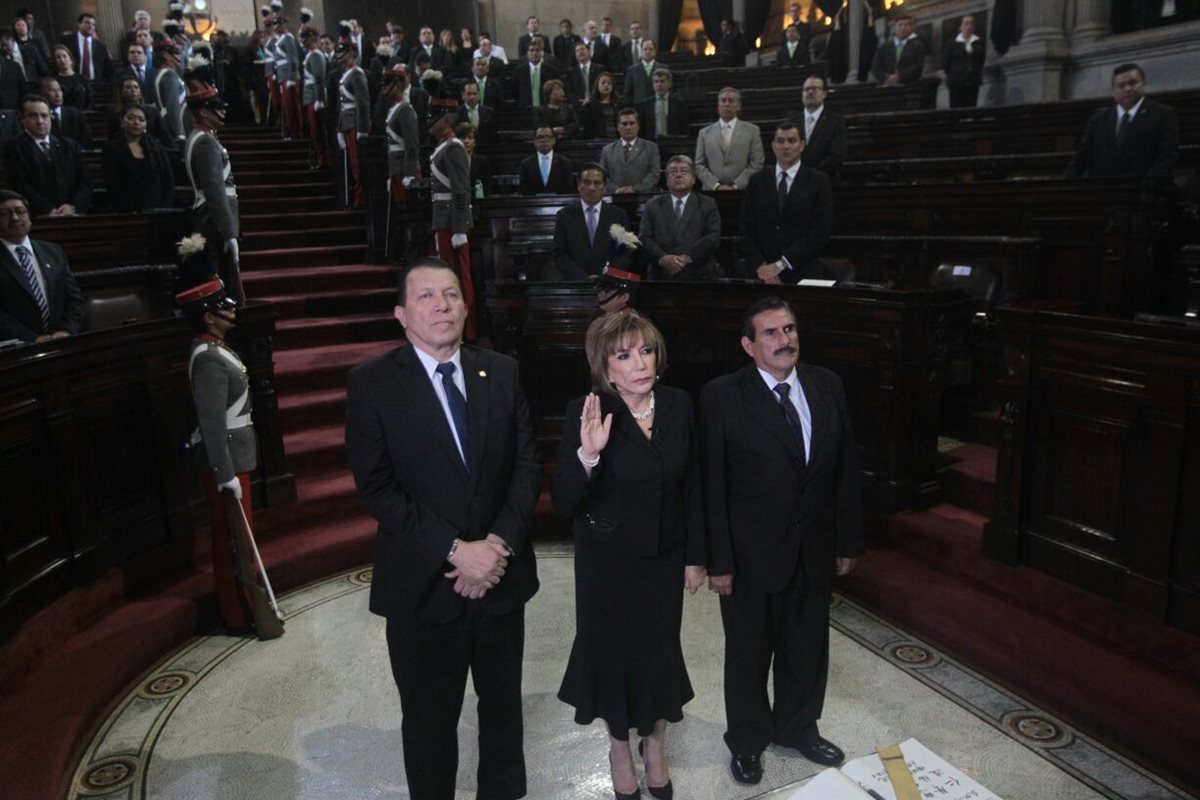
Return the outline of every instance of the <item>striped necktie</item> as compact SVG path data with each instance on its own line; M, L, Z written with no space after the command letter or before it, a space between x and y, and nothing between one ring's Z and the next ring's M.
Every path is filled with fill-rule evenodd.
M14 249L40 313L43 332L50 333L50 314L48 301L35 272L35 268L29 251L23 246L19 246Z

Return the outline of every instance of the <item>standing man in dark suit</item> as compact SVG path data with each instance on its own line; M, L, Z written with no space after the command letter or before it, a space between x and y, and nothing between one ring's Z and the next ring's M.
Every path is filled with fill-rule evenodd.
M608 64L610 71L619 71L624 69L625 61L625 54L624 47L621 37L617 34L612 32L613 24L611 17L606 16L601 19L599 38L608 50Z
M798 749L805 758L824 766L837 766L845 757L840 748L820 736L817 723L823 708L829 660L829 605L833 575L847 575L864 549L861 488L853 435L842 383L835 373L820 367L798 364L799 341L794 313L784 300L767 296L746 311L741 346L754 362L733 373L711 380L700 393L702 443L710 544L710 588L718 593L726 639L724 677L727 730L723 738L731 752L731 774L739 783L756 784L762 779L761 753L769 743ZM766 680L769 668L774 672L774 705L768 703Z
M24 78L21 67L16 62L6 58L0 57L0 109L13 109L18 108L22 91L22 85Z
M777 126L772 144L777 164L772 168L763 169L751 177L742 200L740 223L741 247L746 269L751 270L764 282L793 284L811 275L813 264L828 240L832 230L832 206L830 182L826 174L801 166L800 161L804 148L802 133L794 122L784 121Z
M477 86L481 104L495 110L503 104L503 86L500 74L491 76L491 59L480 57L472 60L472 82ZM504 72L502 64L498 73Z
M640 103L638 107L641 120L648 138L656 139L668 136L686 136L689 132L689 123L686 105L682 99L671 93L672 83L672 75L666 68L660 67L654 71L653 78L654 95Z
M54 135L74 141L82 149L90 149L94 148L93 139L84 112L79 109L63 105L63 92L56 78L46 76L39 81L39 91L47 101L51 111L52 125L51 131Z
M624 90L624 102L636 105L653 96L654 92L653 81L653 72L660 67L656 60L657 52L656 44L652 40L646 39L640 39L641 43L640 56L639 60L626 67Z
M462 103L458 109L458 118L463 121L468 122L473 126L477 142L483 144L490 144L496 142L496 125L493 110L480 103L479 91L476 84L468 82L463 88L461 96Z
M806 167L820 171L831 177L835 176L846 156L847 148L847 125L844 117L824 107L828 92L825 76L813 75L805 80L802 91L803 112L796 122L804 134L805 141L803 162Z
M0 257L4 262L0 275L0 340L17 339L27 342L41 342L76 334L80 331L84 313L84 299L77 282L70 270L63 249L58 244L30 239L31 219L30 210L25 198L15 192L0 189Z
M567 70L564 81L568 96L572 102L581 103L589 97L600 74L605 70L601 65L592 61L591 52L585 43L580 42L575 47L575 64Z
M1067 170L1067 177L1170 177L1178 157L1179 132L1176 112L1173 108L1145 97L1145 73L1139 65L1130 63L1117 66L1112 76L1112 94L1116 104L1095 112L1088 121L1081 143Z
M621 70L628 71L631 66L637 63L642 58L643 35L641 23L635 20L629 24L629 38L619 50L621 54L619 61Z
M592 63L602 71L611 71L610 58L610 52L600 35L599 27L594 20L588 20L584 25L582 43L588 47Z
M943 62L945 81L949 94L950 107L973 107L977 105L978 91L982 83L982 74L986 53L986 43L975 32L975 16L965 15L960 22L960 30L953 41L946 44Z
M570 194L575 186L573 175L574 166L570 160L554 152L556 138L552 128L543 126L537 128L534 133L534 141L536 153L522 160L519 166L519 194L527 196L542 194Z
M744 35L737 30L736 23L731 19L724 19L720 22L722 35L718 45L716 55L722 65L728 67L740 67L745 66L745 59L751 49Z
M35 216L67 216L86 213L90 204L91 182L78 143L51 134L52 118L47 100L39 95L26 95L21 102L21 118L22 132L4 142L0 149L6 183L27 200L29 209Z
M907 13L902 13L896 19L893 25L893 36L885 41L880 43L874 55L871 72L876 81L885 86L895 86L911 84L918 80L923 73L925 58L925 48L923 43L914 31L916 18Z
M414 61L420 52L424 52L429 55L431 66L434 70L444 71L449 66L449 55L444 46L436 42L433 29L429 26L421 26L418 36L418 42L414 45L409 54L409 61Z
M446 800L454 797L458 757L458 724L468 670L478 697L479 737L478 798L513 800L526 794L521 685L525 604L538 589L535 558L527 535L541 481L529 415L515 360L498 353L461 344L467 311L461 286L453 270L442 260L428 257L416 260L401 280L395 312L409 344L352 369L348 377L346 441L348 459L363 506L379 523L369 610L385 617L389 656L401 703L404 764L412 800Z
M526 59L519 63L513 77L518 108L536 108L542 105L542 86L548 81L560 78L561 73L554 65L547 62L545 58L545 39L539 35L531 43L526 53Z
M796 66L794 67L805 66L809 63L808 43L802 40L800 26L795 23L790 23L785 30L785 43L778 49L776 64L783 67Z
M518 58L525 58L530 44L534 36L540 35L540 22L537 16L532 15L527 18L526 25L527 31L519 37L517 50Z
M145 49L141 43L133 42L126 49L126 65L115 70L113 74L113 81L114 93L118 93L121 82L127 77L132 77L136 79L143 94L147 93L148 87L153 85L152 70L148 64Z
M592 163L583 166L578 176L579 203L571 203L558 211L556 216L553 245L554 259L561 281L581 280L601 274L608 260L611 225L616 224L628 228L628 218L624 210L603 201L607 176L602 165ZM623 269L628 269L629 254L622 253L611 265Z
M79 74L88 81L111 80L112 69L106 45L96 37L96 19L94 15L86 12L79 15L77 19L77 32L63 36L60 42L70 49L78 66Z
M693 160L685 155L675 155L669 159L666 168L668 192L657 196L645 204L641 219L639 237L642 241L642 249L649 262L648 276L654 280L693 280L714 279L720 275L713 258L720 243L721 219L716 200L693 190L696 182Z
M574 59L575 45L581 41L580 37L572 32L572 22L565 18L559 23L560 33L554 40L552 53L560 69L564 70L571 66Z

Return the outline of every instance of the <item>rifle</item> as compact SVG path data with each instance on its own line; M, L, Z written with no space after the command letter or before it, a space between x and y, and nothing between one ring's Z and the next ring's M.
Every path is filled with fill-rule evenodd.
M230 489L222 489L222 497L225 504L226 519L234 549L241 582L251 596L251 613L259 640L266 640L281 637L284 632L284 622L242 504ZM262 585L256 578L255 566L262 578Z

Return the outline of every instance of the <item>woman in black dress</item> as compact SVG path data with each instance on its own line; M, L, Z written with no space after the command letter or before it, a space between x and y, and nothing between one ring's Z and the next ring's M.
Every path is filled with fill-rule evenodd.
M18 49L27 86L34 84L43 76L51 74L46 56L36 40L30 35L27 21L19 16L14 19L12 31L13 38Z
M579 126L574 107L566 102L566 91L563 82L557 79L545 81L542 87L543 105L534 110L534 130L538 127L550 127L559 139L568 139L574 136Z
M667 360L661 333L647 319L633 315L606 314L593 321L586 336L586 350L596 391L568 403L553 488L553 502L558 513L573 519L577 631L558 698L576 707L575 721L583 725L602 717L608 725L613 788L618 800L640 796L629 740L631 727L643 738L638 748L645 762L647 788L654 798L673 797L665 746L666 723L682 720L682 706L694 696L683 659L680 637L684 588L694 594L705 578L706 549L697 434L690 397L682 390L656 384Z
M54 47L52 55L53 63L53 71L59 83L63 93L63 105L84 110L90 109L92 102L92 94L90 83L74 70L74 56L67 46L59 44Z
M617 112L622 107L615 89L615 83L611 73L604 71L598 76L591 94L579 113L583 119L584 136L594 139L613 139L618 135L617 124Z
M175 183L171 162L164 147L147 134L147 112L141 104L129 104L121 112L121 134L108 140L103 149L103 172L112 210L119 212L141 212L149 209L172 208L175 204Z

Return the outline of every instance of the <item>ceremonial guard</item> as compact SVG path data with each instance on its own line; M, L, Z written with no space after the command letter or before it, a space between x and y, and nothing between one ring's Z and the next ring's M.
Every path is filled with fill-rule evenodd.
M249 473L257 467L257 447L251 416L250 386L246 366L225 341L226 334L237 325L237 304L225 291L219 279L210 279L177 295L175 300L198 333L193 341L188 369L198 425L189 442L208 500L217 609L223 626L236 634L253 628L261 639L276 638L284 631L250 529L252 509ZM196 234L179 242L178 248L183 263L205 261L206 242L203 236ZM267 590L258 584L260 575ZM225 492L232 495L227 506Z
M450 112L439 118L431 128L431 134L438 143L430 159L432 212L432 226L434 233L434 253L452 266L459 275L468 312L464 335L470 341L477 336L477 312L467 232L471 224L471 189L469 158L463 143L455 136L454 127L457 123L457 114Z
M193 55L191 42L186 34L184 17L185 13L185 3L180 0L172 0L168 4L168 10L167 19L164 24L164 32L169 40L179 48L180 64L186 64Z
M180 64L180 48L168 39L156 48L157 69L154 75L154 94L163 123L173 147L180 147L186 138L190 128L185 121L185 107L186 87L178 71Z
M303 64L303 102L310 147L310 168L319 169L330 165L327 152L324 121L326 101L326 83L328 59L318 46L319 33L315 28L302 28L301 37L302 43L306 49L306 54Z
M394 65L387 70L382 99L389 105L385 120L385 127L388 143L389 186L391 197L399 203L408 200L408 188L412 181L420 178L420 145L418 120L416 112L408 99L409 76L405 65Z
M319 36L320 31L314 26L311 23L313 17L313 13L307 6L300 9L299 17L301 24L299 32L302 40L306 32L310 31Z
M202 73L193 72L193 90L187 97L188 106L195 119L195 126L184 147L184 160L188 176L193 188L192 229L208 238L211 249L218 254L221 275L237 299L244 301L239 269L239 246L238 239L240 227L237 190L228 153L218 140L218 132L225 125L226 106L213 87L205 82Z
M281 119L283 124L285 140L300 137L302 129L302 116L299 85L301 66L300 49L295 37L290 31L288 18L281 14L276 17L275 63L276 77L281 99Z
M275 28L275 16L283 8L281 3L272 2L270 6L262 9L267 12L264 22L264 39L262 43L263 65L267 88L267 112L264 118L264 124L268 126L279 123L282 118L282 110L281 99L275 66L276 50L278 35Z
M343 40L337 45L336 57L343 71L338 81L339 95L339 108L337 134L338 145L343 151L344 174L346 190L346 205L361 208L365 203L359 165L358 143L368 135L370 128L370 108L369 89L364 71L357 63L357 51L353 43ZM350 188L353 184L353 195Z

